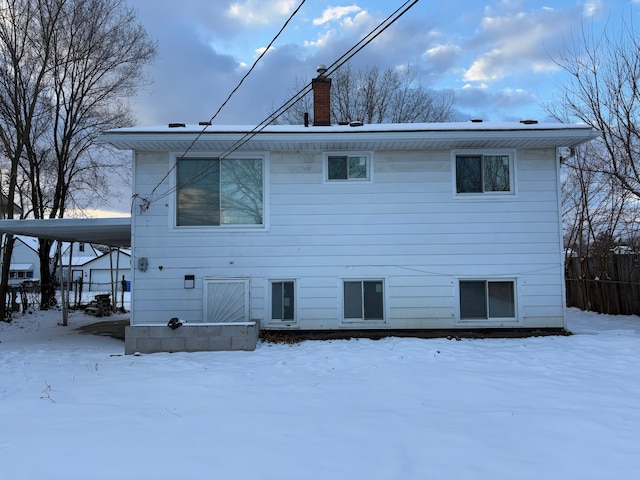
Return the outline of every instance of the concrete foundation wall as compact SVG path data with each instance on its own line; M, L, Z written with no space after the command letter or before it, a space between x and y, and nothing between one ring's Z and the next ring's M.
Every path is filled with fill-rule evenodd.
M125 334L125 354L167 352L225 351L238 350L251 351L255 350L259 333L259 322L239 322L237 323L230 323L190 325L184 325L174 330L165 325L135 325L126 327Z

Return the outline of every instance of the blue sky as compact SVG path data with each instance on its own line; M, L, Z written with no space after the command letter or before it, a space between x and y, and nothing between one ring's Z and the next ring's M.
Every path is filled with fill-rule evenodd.
M450 88L455 92L455 107L461 119L479 118L490 121L546 120L546 114L540 104L550 102L564 80L553 61L582 29L598 33L620 27L621 19L638 24L640 0L450 0L440 1L420 0L411 10L350 61L356 67L376 65L383 69L409 65L419 73L420 82L424 87L436 89ZM152 83L131 101L138 125L165 125L171 122L195 123L210 119L301 0L182 0L178 2L142 0L128 0L128 4L138 11L139 20L158 45L158 57L147 73ZM294 19L216 120L217 124L256 125L288 98L297 79L307 82L316 75L316 66L333 62L402 4L404 0L341 0L331 1L307 0ZM113 203L102 212L88 212L93 216L129 214L130 190L124 185L114 189Z
M422 0L350 62L357 67L376 65L382 68L410 65L419 72L421 85L434 89L449 88L455 91L456 107L463 119L482 118L488 121L506 121L530 118L544 120L545 114L539 103L549 101L563 80L554 62L564 45L583 29L599 31L618 27L621 18L635 21L640 14L640 0L492 0L456 0L436 1ZM179 122L193 123L210 118L301 0L183 0L179 2L128 0L129 5L138 11L139 20L158 45L159 57L147 72L153 84L145 88L132 103L139 125L152 125ZM308 0L256 69L215 121L222 124L254 124L264 119L272 109L286 100L296 79L310 80L315 74L315 65L331 63L403 3L405 0L338 0L330 2Z

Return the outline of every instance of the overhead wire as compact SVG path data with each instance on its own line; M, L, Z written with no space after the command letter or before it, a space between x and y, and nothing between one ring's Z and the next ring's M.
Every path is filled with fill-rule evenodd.
M407 0L372 30L327 67L323 75L329 76L367 46L415 5L420 0ZM276 120L312 91L312 82L309 82L273 112L220 154L216 156L216 160L222 160L236 151ZM179 187L184 185L206 172L210 166L194 175L183 180L180 184L168 189L155 198L150 198L160 184L155 187L145 204L149 205L175 192ZM161 184L177 165L177 161L162 179ZM193 147L195 141L205 132L201 132L191 144L188 150Z
M206 124L181 155L184 156L188 153L221 111L228 103L244 82L253 71L257 65L270 49L291 21L299 11L306 1L307 0L302 0L298 6L287 19L277 33L256 59L250 68L240 80L224 101ZM166 174L153 189L149 196L152 197L156 190L172 172L175 167L175 165L170 168Z

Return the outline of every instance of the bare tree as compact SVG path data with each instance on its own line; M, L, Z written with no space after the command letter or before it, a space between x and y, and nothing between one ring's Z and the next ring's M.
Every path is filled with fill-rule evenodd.
M356 121L367 123L403 123L451 121L454 117L453 105L454 97L452 90L426 90L419 82L415 70L409 66L397 69L388 68L382 72L378 67L371 66L361 70L355 69L346 64L332 74L331 110L333 123ZM307 95L280 117L280 123L297 124L302 123L305 113L312 115L313 108L311 96ZM291 90L292 94L301 90L307 82L297 80Z
M623 22L620 32L606 32L595 38L592 32L584 30L566 46L565 51L555 62L569 75L562 87L560 97L547 106L547 112L559 119L577 119L601 131L599 155L586 158L582 168L605 174L617 180L623 188L636 196L640 195L640 39L634 29Z
M611 253L622 246L628 246L637 242L640 187L640 39L632 27L624 22L618 31L609 30L598 36L585 28L568 42L563 53L556 61L565 74L559 96L546 106L548 113L562 121L580 121L600 130L600 137L586 146L580 148L564 166L563 188L565 241L568 251L567 265L572 265L574 276L582 279L592 275L602 279L608 277ZM582 283L584 298L589 298L586 283Z
M13 218L13 205L19 185L18 175L20 164L38 133L38 129L36 125L40 123L43 113L41 93L46 86L52 44L45 40L51 38L51 33L60 14L60 9L49 8L47 4L30 0L4 0L0 5L0 106L0 138L2 142L3 165L8 172L3 178L2 187L5 192L9 206L6 218ZM6 300L11 257L13 252L14 238L10 235L4 235L2 249L2 272L0 280L0 319L6 319Z
M144 82L143 67L155 57L156 47L136 18L136 14L121 0L5 0L2 15L6 17L1 27L5 31L0 48L3 52L16 49L14 38L22 34L23 29L31 31L28 41L22 42L23 55L15 55L15 60L1 76L19 79L18 84L34 77L26 68L41 72L42 81L27 92L8 96L7 103L15 102L14 96L23 95L35 108L29 132L8 128L8 134L25 140L20 155L14 155L15 161L13 179L26 178L26 187L21 191L28 196L29 209L34 218L62 218L70 206L82 206L79 199L85 202L93 196L105 195L108 190L108 179L123 167L96 142L97 136L105 129L132 125L133 119L127 101ZM51 241L41 240L40 249L42 292L41 306L46 309L54 297L49 267ZM2 122L11 125L15 113L2 111ZM30 22L40 28L25 29L21 22Z

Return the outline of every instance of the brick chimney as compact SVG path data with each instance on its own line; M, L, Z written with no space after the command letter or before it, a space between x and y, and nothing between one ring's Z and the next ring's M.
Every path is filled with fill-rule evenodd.
M331 96L330 98L331 80L325 74L327 70L324 65L320 65L317 67L318 77L312 79L312 84L314 103L314 126L331 126L331 111L330 106Z

